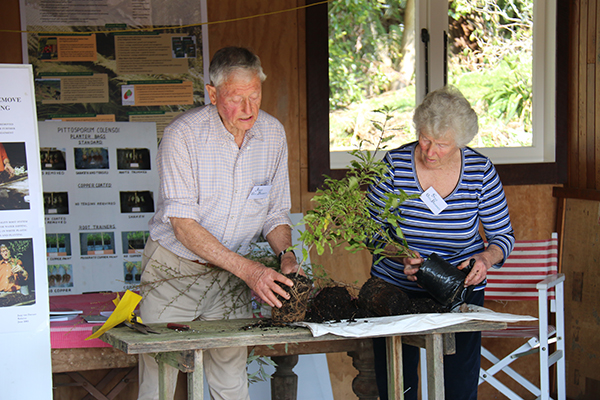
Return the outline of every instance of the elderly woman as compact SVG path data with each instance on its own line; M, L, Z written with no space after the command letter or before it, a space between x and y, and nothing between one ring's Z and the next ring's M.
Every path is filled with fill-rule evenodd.
M408 194L419 194L418 198L408 200L400 206L399 213L403 220L400 225L409 247L416 254L416 258L387 257L372 266L371 275L393 284L414 298L430 296L420 285L415 275L424 259L434 252L459 269L467 267L472 258L475 262L465 281L465 286L475 285L474 290L466 300L469 304L483 305L487 270L493 267L499 268L511 252L514 244L514 237L503 188L493 164L488 158L466 146L478 132L477 115L457 88L445 87L427 95L420 106L415 111L413 120L415 125L418 141L388 152L384 161L389 165L388 177L369 188L369 198L380 205L387 194L401 188ZM444 357L446 399L477 399L481 338L480 332L456 334L456 354ZM417 399L419 350L404 344L403 352L405 399ZM385 366L385 341L375 339L376 369L381 400L387 399ZM395 254L395 248L387 244L385 254ZM488 244L484 243L479 230L481 222Z

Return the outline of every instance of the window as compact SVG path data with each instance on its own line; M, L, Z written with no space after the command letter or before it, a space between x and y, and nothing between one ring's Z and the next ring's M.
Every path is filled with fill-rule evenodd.
M493 159L505 184L557 183L566 181L566 168L561 170L560 165L566 165L566 80L555 80L556 76L565 76L566 67L566 57L556 57L556 62L548 62L544 57L554 58L554 49L566 49L568 24L557 21L558 16L565 22L568 17L568 5L537 1L534 9L536 42L534 46L533 76L534 94L535 99L554 99L555 90L557 103L536 101L532 110L534 130L533 147L494 148L481 150ZM344 159L345 152L338 152L338 156L329 152L329 101L328 60L330 55L327 41L328 35L328 15L327 6L318 5L307 9L307 54L309 165L309 190L314 190L322 181L322 174L333 176L344 174L342 168L348 164L349 158ZM416 74L415 104L425 95L425 87L436 88L441 86L448 80L455 85L454 77L445 75L444 48L443 32L447 25L438 21L448 21L447 1L443 0L417 1L420 6L426 3L432 8L439 7L436 12L418 9L416 13L415 33L424 27L428 30L430 41L426 48L419 35L415 35L417 45L416 70L423 70L427 61L429 69L427 79L424 74ZM557 20L556 26L543 22ZM546 39L556 36L556 42ZM424 55L426 49L428 57L426 62ZM459 82L458 87L464 91Z

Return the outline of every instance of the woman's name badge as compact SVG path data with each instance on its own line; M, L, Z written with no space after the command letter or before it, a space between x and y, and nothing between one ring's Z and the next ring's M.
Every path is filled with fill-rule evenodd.
M448 205L433 187L428 188L420 197L423 202L427 205L434 215L437 215L443 211Z
M248 197L249 201L251 199L262 199L268 197L270 191L272 187L272 185L264 185L262 186L254 186L249 196Z

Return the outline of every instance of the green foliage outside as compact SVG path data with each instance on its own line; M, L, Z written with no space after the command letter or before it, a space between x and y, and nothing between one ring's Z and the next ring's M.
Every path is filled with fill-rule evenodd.
M449 23L472 32L467 36L456 35L449 37L449 84L457 86L470 101L480 117L480 132L471 145L477 147L527 146L532 143L532 50L533 0L456 0L449 3ZM414 75L406 82L398 82L398 71L402 62L414 62L404 58L400 44L404 34L406 7L412 1L376 0L339 0L330 3L329 36L330 64L330 144L333 150L347 150L356 148L359 143L377 133L369 122L375 117L370 111L385 106L396 109L391 122L398 130L390 145L395 146L415 139L411 121L415 98Z

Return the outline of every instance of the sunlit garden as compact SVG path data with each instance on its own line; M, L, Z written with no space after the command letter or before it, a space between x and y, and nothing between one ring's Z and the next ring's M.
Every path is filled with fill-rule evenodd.
M330 3L329 42L330 59L329 68L330 90L330 147L332 151L354 149L361 145L367 149L376 132L372 122L380 117L373 111L386 106L395 109L394 118L387 123L394 131L394 139L388 143L388 149L415 139L412 124L412 114L415 104L415 25L413 20L415 0L340 0ZM448 83L457 86L470 101L479 115L480 131L471 146L486 147L530 146L532 139L532 50L533 0L456 0L449 2L448 69Z

